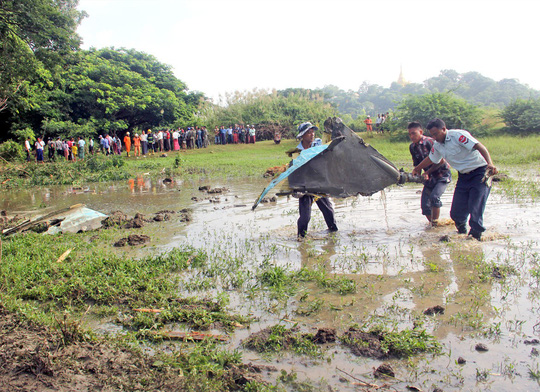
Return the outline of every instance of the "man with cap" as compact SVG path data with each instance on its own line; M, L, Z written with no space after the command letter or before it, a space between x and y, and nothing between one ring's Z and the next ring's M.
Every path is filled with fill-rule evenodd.
M329 232L334 232L338 231L332 204L329 198L325 197L317 197L313 195L305 194L299 197L299 212L300 216L297 222L298 232L297 234L299 241L303 240L307 232L308 225L311 218L311 211L313 202L315 202L323 215L328 228ZM297 147L300 151L323 144L321 138L315 138L315 132L319 128L308 122L304 122L298 126L298 132L297 139L301 140Z

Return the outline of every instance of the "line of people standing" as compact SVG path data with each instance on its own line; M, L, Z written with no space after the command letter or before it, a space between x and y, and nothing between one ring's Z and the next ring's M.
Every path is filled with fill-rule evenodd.
M59 136L55 141L52 137L48 139L47 143L39 136L34 144L34 151L32 148L30 138L27 138L24 143L27 162L32 160L31 156L34 155L36 163L43 163L45 148L47 148L47 155L48 161L55 161L62 158L68 161L75 161L85 159L86 142L82 137L78 137L76 141L74 137L70 138L62 139ZM88 148L89 153L93 154L93 140L91 137Z
M223 145L230 144L247 144L256 142L256 130L254 125L250 125L242 126L244 125L235 124L234 127L232 126L227 127L223 126L220 127L216 126L214 130L214 138L215 144Z

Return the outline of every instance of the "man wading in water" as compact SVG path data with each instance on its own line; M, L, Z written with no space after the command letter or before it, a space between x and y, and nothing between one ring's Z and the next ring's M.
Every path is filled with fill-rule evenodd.
M467 234L467 219L470 215L469 222L470 228L469 235L480 241L482 233L486 230L483 224L483 215L491 187L486 182L486 175L492 175L497 174L498 170L493 164L488 150L466 130L453 129L449 130L441 119L433 119L426 127L435 141L430 153L424 160L413 169L412 174L419 175L423 169L434 163L438 164L444 158L459 174L454 193L450 215L456 226L459 234Z
M299 212L300 216L297 222L298 230L298 240L302 241L306 235L308 226L311 216L312 203L315 201L317 205L322 213L328 227L329 232L334 232L338 231L337 224L336 226L334 211L330 199L326 197L317 197L306 194L299 197ZM297 139L301 140L297 147L300 151L323 144L320 138L315 139L314 131L318 130L318 127L314 126L309 122L306 122L299 125Z

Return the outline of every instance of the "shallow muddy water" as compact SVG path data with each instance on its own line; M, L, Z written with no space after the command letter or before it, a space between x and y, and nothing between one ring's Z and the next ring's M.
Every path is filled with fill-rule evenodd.
M314 207L307 241L296 242L297 199L278 198L277 202L263 203L253 212L250 207L269 180L187 183L175 182L169 184L141 177L130 182L92 185L82 189L63 187L28 189L1 195L0 209L12 214L34 212L38 215L79 203L104 213L120 210L130 215L168 210L192 209L192 221L187 223L174 219L156 224L150 247L129 249L126 254L135 255L163 251L184 244L205 249L223 275L209 287L204 276L187 276L185 282L201 281L199 285L185 285L184 294L215 295L224 290L229 295L231 311L252 315L258 319L249 329L241 329L232 334L228 348L237 349L248 335L280 321L291 326L296 322L308 332L323 327L335 327L340 335L354 323L359 325L381 323L389 327L412 328L415 322L423 322L426 329L444 344L443 356L416 356L410 360L390 360L398 378L389 382L399 391L411 384L429 392L438 386L445 391L456 390L539 390L538 383L531 373L540 374L538 357L530 353L537 345L524 343L540 336L540 260L539 256L540 204L524 201L517 203L509 200L493 189L484 217L487 230L481 243L456 234L452 223L430 229L418 206L421 186L392 187L373 196L334 200L339 232L328 235L321 213ZM228 265L226 260L236 260L237 269L254 270L265 264L282 266L291 270L321 266L333 276L348 277L356 282L357 293L343 295L309 285L299 294L284 301L250 290L245 282L234 285L238 276L234 262ZM329 346L325 359L316 360L289 355L268 358L249 351L243 352L245 362L270 363L281 369L298 372L298 378L327 383L337 390L354 390L358 387L339 379L355 380L338 370L379 385L385 382L372 378L372 371L381 361L356 357L341 345ZM448 220L452 188L443 195L442 221ZM198 190L201 185L229 188L227 193L210 195ZM435 305L445 306L445 314L427 317L421 312ZM487 344L489 351L481 352L474 350L477 343ZM485 279L476 279L479 267L485 269ZM463 366L455 363L460 356L468 361ZM102 325L96 328L112 331L115 327ZM498 271L511 271L503 279ZM317 309L309 308L317 301L321 306ZM439 241L446 234L450 242Z

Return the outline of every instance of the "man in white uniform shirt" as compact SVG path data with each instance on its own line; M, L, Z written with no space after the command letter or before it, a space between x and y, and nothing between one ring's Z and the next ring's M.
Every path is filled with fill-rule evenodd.
M490 191L490 187L485 182L485 174L493 175L498 172L492 161L488 150L466 130L447 129L445 123L439 119L433 119L426 127L435 141L430 153L424 160L413 169L413 174L420 175L422 169L432 164L437 164L444 158L459 174L454 193L450 215L459 233L463 234L467 233L467 218L469 218L469 235L480 241L482 233L486 230L483 224L483 214Z

